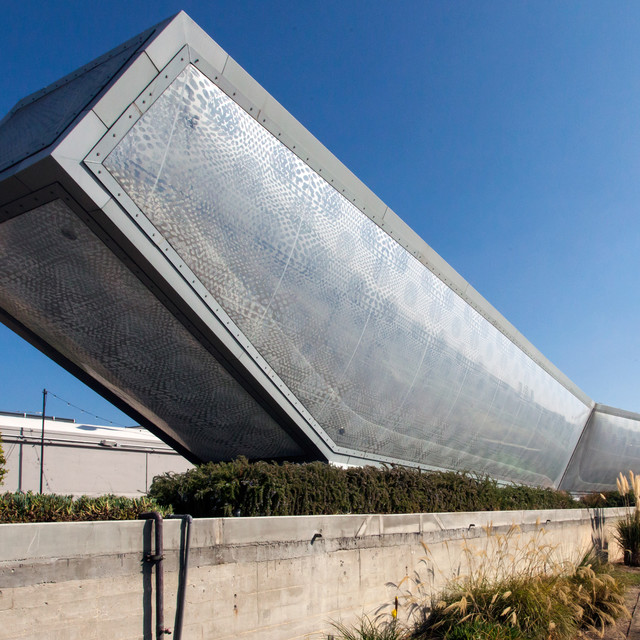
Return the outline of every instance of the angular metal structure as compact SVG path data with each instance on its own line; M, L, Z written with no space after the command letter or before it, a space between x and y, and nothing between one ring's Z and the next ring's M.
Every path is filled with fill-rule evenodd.
M350 464L393 462L429 468L473 470L503 480L580 490L603 489L613 484L620 465L631 466L640 459L627 445L638 443L640 416L599 407L562 374L464 280L314 138L183 12L18 104L0 124L0 310L5 323L193 460L224 460L243 454L250 458L321 459Z

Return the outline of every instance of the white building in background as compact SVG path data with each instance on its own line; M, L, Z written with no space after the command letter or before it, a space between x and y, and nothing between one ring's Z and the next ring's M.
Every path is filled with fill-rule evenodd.
M186 459L145 429L138 427L120 428L77 423L71 419L47 417L45 421L44 446L43 493L83 495L114 494L133 497L143 495L148 491L154 476L170 471L181 472L194 466ZM0 491L40 491L42 416L30 414L0 412L0 432L8 471Z

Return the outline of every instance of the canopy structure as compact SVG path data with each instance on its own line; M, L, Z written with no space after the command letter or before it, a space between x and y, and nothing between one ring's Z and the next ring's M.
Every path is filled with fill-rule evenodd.
M0 314L2 321L192 460L227 460L242 454L251 459L327 460L345 464L398 463L433 469L457 469L489 474L499 480L565 488L576 492L612 487L619 470L634 467L640 458L640 415L597 405L559 371L413 231L346 168L183 12L17 104L0 124Z

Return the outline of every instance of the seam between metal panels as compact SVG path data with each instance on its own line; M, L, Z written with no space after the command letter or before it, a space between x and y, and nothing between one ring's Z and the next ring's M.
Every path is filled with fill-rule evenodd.
M11 219L29 211L34 208L47 204L55 200L60 199L69 204L71 200L70 196L59 183L54 183L50 185L33 192L26 196L23 196L14 201L1 206L0 209L0 223L3 223Z
M565 478L572 464L580 446L583 440L586 436L588 430L595 416L597 404L594 404L589 414L572 453L567 464L560 480L557 486L559 490L562 486Z

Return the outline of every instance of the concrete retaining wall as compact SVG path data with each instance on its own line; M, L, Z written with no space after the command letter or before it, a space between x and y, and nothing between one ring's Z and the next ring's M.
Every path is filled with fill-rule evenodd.
M250 640L287 640L324 637L331 632L331 621L349 621L386 603L391 604L397 592L390 584L418 569L428 591L438 588L452 572L465 567L464 544L493 553L495 545L506 539L495 535L487 537L485 528L492 525L494 534L504 534L512 551L532 542L551 545L558 559L576 560L589 547L595 534L593 513L583 510L439 514L321 516L200 519L193 523L183 639L192 640L243 638ZM57 523L0 525L0 638L104 639L155 638L153 605L155 598L153 574L142 556L152 548L153 528L152 522ZM177 589L181 530L179 521L164 521L165 624L173 629ZM599 510L609 527L621 513L619 509ZM520 532L510 531L513 524L519 525Z

